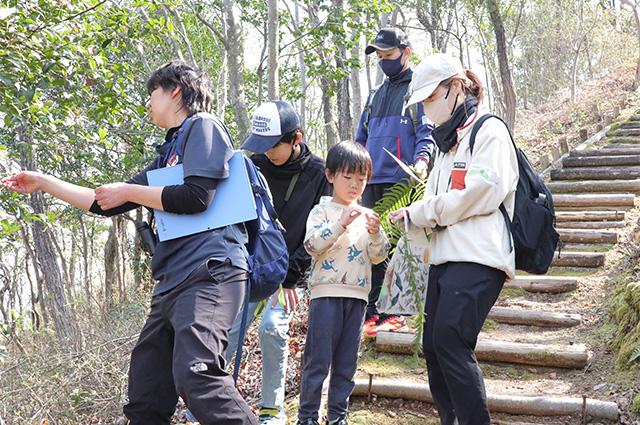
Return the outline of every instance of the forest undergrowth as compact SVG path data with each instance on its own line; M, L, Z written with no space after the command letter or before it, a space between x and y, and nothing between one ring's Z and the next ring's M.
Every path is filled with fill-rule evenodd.
M0 338L0 425L34 424L38 425L126 423L121 408L126 402L127 375L130 354L146 316L151 293L141 291L126 294L126 298L115 302L107 315L100 308L87 301L71 307L78 320L81 347L64 350L50 327L36 329L26 326L27 320L17 320L18 327ZM547 154L560 137L566 137L573 148L580 143L579 132L586 127L591 135L606 114L611 114L614 107L624 105L621 112L628 115L637 111L640 106L640 94L631 91L633 66L619 68L616 74L581 84L576 104L570 104L569 94L562 91L542 105L519 111L514 136L534 164L540 155ZM610 308L611 299L620 300L620 295L629 284L640 280L639 254L636 224L624 242L614 251L612 263L607 268L610 283L606 289L608 296L599 297L597 309L603 317L593 329L594 335L602 335L601 327L607 326L617 332L607 343L614 356L623 344L617 342L620 332L634 332L629 315L616 315ZM261 358L254 325L248 331L238 387L255 411L260 399ZM306 305L302 305L295 314L290 335L290 354L286 390L288 403L295 399L298 389L305 330ZM637 396L638 390L631 389L622 401L624 423L632 424L631 410L640 413L640 401ZM600 370L599 373L613 375L620 373L640 376L640 359L630 363L608 362L612 370ZM398 401L381 401L374 408L382 411L381 423L393 422L393 411L399 409ZM433 416L433 406L409 402L421 423ZM179 405L173 423L181 423L184 419L184 405ZM354 400L354 412L368 408L362 400ZM628 321L619 325L613 321L615 317Z

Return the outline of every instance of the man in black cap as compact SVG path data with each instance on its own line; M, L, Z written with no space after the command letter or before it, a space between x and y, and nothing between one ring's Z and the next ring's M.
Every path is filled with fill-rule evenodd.
M385 191L397 183L405 181L409 177L385 150L387 150L408 165L414 166L418 173L426 177L433 145L431 134L432 126L428 124L421 103L405 109L405 98L409 91L413 72L409 65L409 58L411 54L410 42L406 34L398 28L388 27L380 30L371 44L364 50L367 55L375 52L378 58L378 64L387 77L381 85L372 90L363 111L356 136L356 142L366 147L372 159L373 167L372 178L362 196L362 205L369 208L374 207L376 202L383 197ZM372 267L372 287L369 297L363 332L364 337L374 337L379 330L395 331L405 327L404 318L379 314L376 304L379 297L387 265L386 261Z

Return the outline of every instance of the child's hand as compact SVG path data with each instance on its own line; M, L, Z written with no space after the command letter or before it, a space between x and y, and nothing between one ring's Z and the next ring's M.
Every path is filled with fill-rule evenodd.
M367 220L365 226L366 227L369 234L374 234L379 232L380 228L380 219L378 214L374 212L371 213L373 214L365 214Z
M339 220L340 224L345 228L350 224L358 217L362 214L362 210L357 207L346 207L343 211Z

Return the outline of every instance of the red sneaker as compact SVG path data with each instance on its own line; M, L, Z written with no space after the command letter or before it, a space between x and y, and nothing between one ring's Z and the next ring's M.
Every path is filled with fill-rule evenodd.
M403 316L392 316L383 321L375 326L365 333L365 338L373 338L377 335L378 331L407 332L409 329Z
M364 323L363 328L363 335L364 335L370 330L377 325L377 324L379 317L377 316L373 316Z

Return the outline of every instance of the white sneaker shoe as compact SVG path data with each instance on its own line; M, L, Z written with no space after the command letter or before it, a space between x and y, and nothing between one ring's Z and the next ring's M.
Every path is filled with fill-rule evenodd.
M280 410L276 408L261 408L258 419L258 423L261 425L286 425L287 421L287 417L284 411Z

